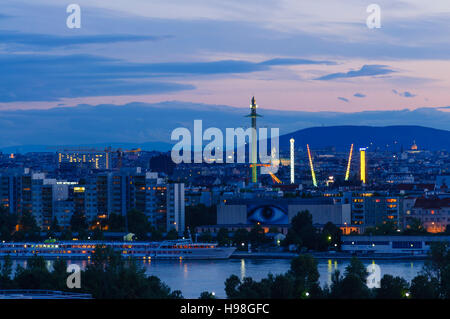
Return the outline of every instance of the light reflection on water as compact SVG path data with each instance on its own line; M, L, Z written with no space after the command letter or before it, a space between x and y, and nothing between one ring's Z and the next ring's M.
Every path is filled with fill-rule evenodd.
M270 273L274 274L282 274L289 270L290 266L290 260L282 259L229 259L227 260L150 260L141 261L148 275L154 275L158 277L172 289L181 290L184 297L189 298L198 298L201 292L206 291L215 292L216 296L220 298L226 297L224 290L224 283L227 278L233 274L236 275L242 279L247 276L259 281ZM395 276L400 276L410 282L422 269L424 262L419 260L409 261L361 260L366 266L375 262L381 267L381 276L388 274ZM326 284L330 285L332 273L338 269L342 275L345 271L345 267L349 264L349 260L341 260L329 259L327 260L318 260L318 269L320 276L320 282L323 287ZM83 270L87 265L89 261L84 260L75 260L67 262L78 264ZM19 266L26 267L26 260L13 260L13 268ZM51 259L46 265L51 269L53 262Z

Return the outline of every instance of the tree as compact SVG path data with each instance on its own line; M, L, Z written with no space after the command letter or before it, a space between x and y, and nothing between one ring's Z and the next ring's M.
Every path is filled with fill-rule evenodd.
M286 246L292 244L310 249L316 249L318 246L318 238L316 229L312 223L312 217L308 210L299 212L291 221L291 226L285 239L282 244Z
M71 240L73 239L73 235L71 231L69 229L65 229L61 232L60 239L63 240Z
M411 282L411 286L410 290L412 298L419 299L435 299L439 298L439 284L435 278L430 279L425 275L417 275Z
M16 226L18 222L18 215L16 214L9 213L4 207L0 207L0 240L10 241L12 238Z
M225 284L226 288L227 296L229 291L233 297L228 298L251 299L267 299L271 297L271 288L273 280L273 275L269 274L268 278L263 279L259 282L254 281L251 277L245 277L242 281L234 275L228 278Z
M59 232L61 229L58 223L58 221L56 217L54 217L51 224L48 232L47 235L50 238L55 237L57 232Z
M72 214L70 222L71 232L83 233L87 232L88 226L87 220L85 215L78 211L76 211Z
M236 230L233 236L233 241L234 245L236 245L238 249L244 249L247 244L249 240L249 234L247 230L243 228L239 228L241 229ZM241 244L244 243L244 245Z
M257 247L262 244L266 242L267 242L267 238L266 238L264 230L261 226L260 224L256 224L251 230L249 234L249 239L252 245L252 246Z
M114 232L121 232L125 231L125 217L115 213L111 213L108 217L107 223L108 227L108 230Z
M178 233L175 229L171 229L166 235L166 239L169 240L176 240L178 237Z
M449 244L446 242L435 242L430 245L430 251L431 259L425 262L423 269L423 275L427 276L430 282L438 282L439 293L440 297L446 299L450 298L450 257Z
M356 276L361 279L361 281L365 283L367 279L368 275L367 269L366 268L362 262L357 258L356 257L352 257L348 266L346 267L345 272L345 276L347 276L351 274Z
M343 299L366 299L370 297L370 292L365 282L363 282L359 276L350 273L345 276L342 281L340 287L340 292L338 298Z
M377 225L374 229L373 227L368 227L365 232L366 236L367 234L374 235L393 235L399 233L397 232L398 228L397 226L394 222L390 221Z
M95 298L117 299L138 298L178 299L183 298L181 292L177 290L173 291L157 277L145 275L145 268L133 259L124 259L119 252L115 252L112 248L103 248L97 247L91 257L91 262L87 265L86 269L81 271L81 288L78 292L90 293ZM61 259L54 261L52 272L47 267L47 262L40 256L33 256L27 260L26 267L17 266L13 279L9 279L12 273L12 262L7 256L3 265L0 269L0 289L34 289L57 290L69 290L66 284L67 274L67 263Z
M53 233L59 232L61 231L61 227L59 225L58 220L55 215L55 217L52 220L51 226L50 227L50 231Z
M268 298L283 299L306 298L319 298L323 295L318 281L319 277L316 260L312 257L308 255L302 255L291 260L291 265L290 269L287 273L274 276L270 274L265 278L260 281L255 281L251 278L244 278L242 281L235 275L230 276L225 282L225 291L229 299L263 299Z
M241 283L240 279L235 275L231 275L230 277L226 279L225 284L225 291L228 299L235 299L239 297L239 293L238 293L237 289Z
M128 224L128 231L135 234L139 240L143 240L147 238L147 232L148 234L151 230L151 226L146 215L142 212L136 209L132 209L128 212L127 216Z
M411 218L408 223L405 230L403 232L404 235L417 235L426 234L427 232L423 226L423 225L420 219L415 218Z
M0 289L10 289L14 288L14 283L12 279L11 280L12 270L12 263L11 259L8 254L4 259L4 263L3 264L0 268Z
M16 284L18 289L40 289L49 290L53 289L52 283L49 279L50 277L50 273L46 266L46 262L42 256L35 256L30 257L27 261L27 268L24 268L18 265L15 275L14 280Z
M330 248L333 248L340 249L341 243L341 237L342 233L341 229L331 222L327 222L324 226L322 230L321 239L321 250L326 250Z
M289 273L278 275L273 278L269 278L269 282L271 282L271 298L276 299L291 299L295 298L298 291L296 285L295 278Z
M199 299L218 299L214 296L216 295L207 291L205 291L201 293Z
M15 239L22 240L26 240L35 241L40 239L40 229L37 225L37 223L33 215L29 212L24 212L21 217L20 220L19 225L19 231L14 234Z
M154 276L146 276L144 267L138 264L132 259L126 260L117 252L110 248L101 248L97 247L94 252L91 258L92 262L88 265L82 275L83 288L86 292L91 293L94 298L123 299L150 298L167 299L182 298L181 291L173 291L158 278Z
M300 298L307 295L307 294L313 298L317 298L321 296L322 292L320 287L319 280L318 263L312 256L308 255L301 255L291 260L289 275L290 273L294 279L295 287L295 296Z
M219 246L223 246L229 244L231 240L229 236L229 233L227 229L225 228L220 228L217 234L217 239L216 237Z
M94 229L92 233L92 239L95 240L102 240L104 239L104 235L102 230L98 227Z
M67 290L70 291L70 290L67 286L66 280L68 275L67 270L67 262L63 259L56 259L53 263L53 269L50 276L50 279L52 283L53 287L53 289L61 291Z
M407 281L400 277L394 277L391 275L385 274L380 282L380 288L377 289L376 294L376 298L383 299L400 299L405 297L409 289L409 285Z
M157 228L153 227L151 229L151 239L155 241L159 241L163 239L163 236L162 231Z
M333 298L342 299L363 299L371 297L371 293L369 289L366 284L366 281L368 274L364 266L357 258L353 257L348 265L345 270L344 277L340 276L339 271L335 271L332 277L332 282L329 293L329 297Z

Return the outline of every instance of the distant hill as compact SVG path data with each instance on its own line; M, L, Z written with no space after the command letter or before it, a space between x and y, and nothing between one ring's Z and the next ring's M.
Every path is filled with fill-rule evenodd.
M364 147L386 149L386 145L389 145L389 149L400 150L402 146L406 150L410 148L414 140L420 149L435 150L450 150L450 131L430 128L419 126L387 126L383 127L369 126L346 126L334 126L314 127L303 129L287 134L280 136L280 147L282 151L289 152L289 140L293 137L295 140L296 148L306 148L306 144L310 145L311 149L321 149L330 147L334 147L340 151L347 151L353 142L355 148ZM92 143L63 145L58 147L92 147L101 149L111 145L114 148L132 149L140 147L142 150L170 151L173 144L162 142L146 142L142 143ZM47 152L56 151L56 146L40 145L20 145L0 148L4 153ZM207 144L204 140L203 147Z
M348 150L352 143L357 147L365 147L385 149L388 144L390 149L400 150L402 146L405 150L410 148L414 140L420 149L437 150L450 150L450 131L430 128L419 126L388 126L384 127L364 126L341 126L314 127L296 131L292 133L280 136L280 148L285 151L289 151L289 140L294 137L296 146L305 148L308 143L312 149L319 149L334 146L338 150Z
M140 148L146 151L160 151L165 152L171 150L173 145L168 143L160 142L148 142L144 143L107 143L87 144L65 145L52 146L48 145L25 145L5 147L0 148L0 152L9 153L16 153L39 152L55 152L60 149L69 148L94 148L102 150L103 149L110 146L113 148L132 149Z
M0 148L7 152L36 150L41 150L49 145L108 145L112 142L128 148L127 144L144 147L144 143L153 142L145 147L167 150L173 142L170 137L173 130L180 127L188 128L192 133L194 120L199 119L203 120L203 128L216 127L225 132L226 128L250 127L250 119L246 116L249 112L248 107L240 108L221 105L211 105L173 101L153 104L141 103L130 103L123 105L81 105L73 107L61 107L49 109L19 110L8 110L0 109ZM423 108L411 110L364 111L353 113L326 112L284 111L273 105L271 109L262 106L259 111L263 117L258 118L258 127L280 128L280 135L306 128L336 125L346 126L355 124L368 126L417 125L450 131L450 112L441 111L446 108ZM159 146L156 142L168 144ZM419 139L418 135L410 138ZM407 141L408 145L413 141Z

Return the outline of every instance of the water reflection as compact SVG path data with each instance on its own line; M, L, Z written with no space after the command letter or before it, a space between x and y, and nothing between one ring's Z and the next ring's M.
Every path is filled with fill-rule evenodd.
M241 259L241 280L243 280L244 279L246 275L245 260L246 259Z
M327 282L330 283L331 283L332 274L333 270L332 261L330 258L328 261L328 278Z
M414 262L410 261L403 261L373 260L361 260L366 267L370 264L376 264L380 266L381 272L381 278L386 274L403 277L405 280L410 281L421 271L425 261L418 260ZM319 280L323 286L324 284L331 285L332 274L333 274L335 270L339 270L342 276L345 272L345 268L349 265L350 260L342 260L338 261L329 259L329 260L323 262L319 261L318 268L320 276ZM331 266L334 264L334 267Z

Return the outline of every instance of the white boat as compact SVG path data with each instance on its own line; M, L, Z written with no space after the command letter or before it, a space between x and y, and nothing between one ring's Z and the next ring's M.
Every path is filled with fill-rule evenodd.
M118 251L125 257L133 257L139 259L228 259L236 248L232 247L220 247L215 243L195 243L190 240L168 240L160 242L116 242L94 241L61 241L49 243L25 242L10 242L0 243L0 259L8 255L12 258L28 258L34 255L42 256L47 259L56 258L81 259L90 259L96 247L111 247L113 250Z

